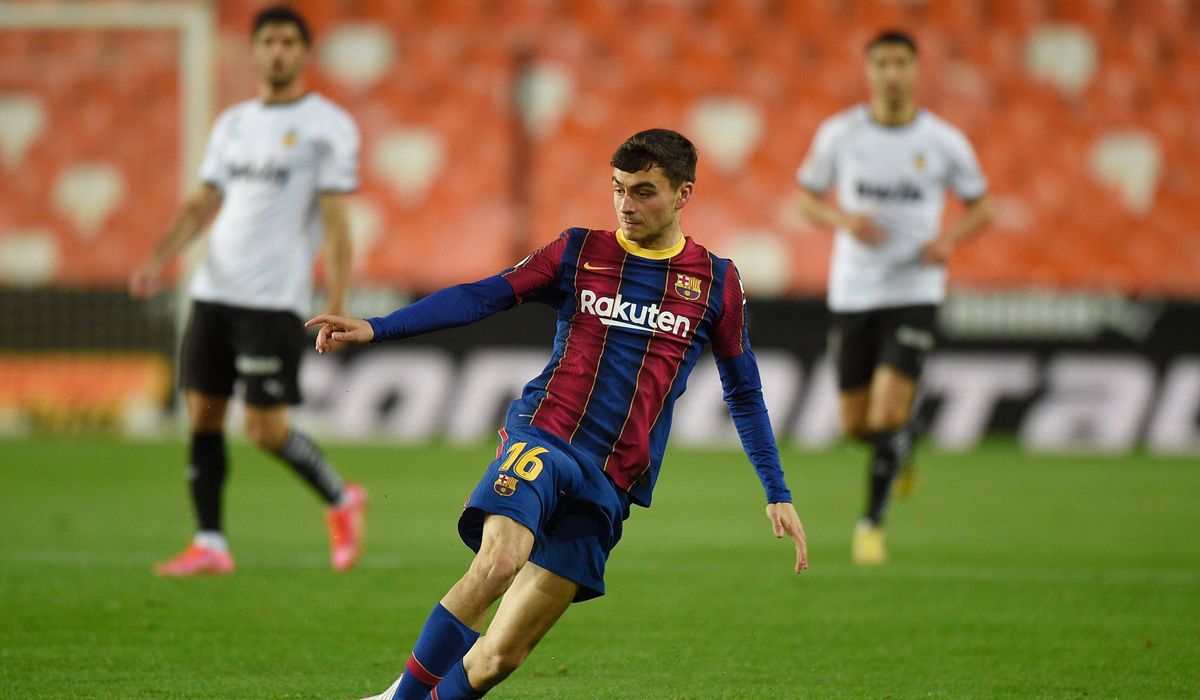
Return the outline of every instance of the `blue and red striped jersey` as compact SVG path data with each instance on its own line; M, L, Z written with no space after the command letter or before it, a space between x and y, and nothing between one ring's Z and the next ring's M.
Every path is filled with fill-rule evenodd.
M762 483L769 503L791 502L763 398L757 364L749 343L744 297L737 270L730 261L715 256L690 238L683 238L673 250L654 252L634 246L618 232L573 228L500 275L443 289L387 316L370 318L374 342L410 337L472 322L524 301L541 301L557 309L557 329L551 359L542 373L527 384L508 412L508 426L531 425L556 437L568 445L581 464L602 470L639 505L648 506L665 450L674 405L705 344L711 344L732 417L745 450Z
M584 458L599 467L638 504L648 506L665 450L675 401L681 394L705 344L710 343L717 358L735 358L748 348L743 291L735 266L686 236L673 251L651 252L629 243L620 232L572 228L501 275L512 287L518 302L540 301L557 309L557 332L550 361L542 373L526 385L520 398L512 404L507 418L510 425L531 424L568 442Z

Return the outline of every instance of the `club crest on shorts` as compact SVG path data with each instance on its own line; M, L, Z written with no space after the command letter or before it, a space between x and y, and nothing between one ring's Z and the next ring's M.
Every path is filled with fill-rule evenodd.
M514 494L518 483L516 479L502 473L493 484L495 492L501 496L510 496Z
M684 274L677 274L677 278L674 285L674 290L677 295L684 299L691 301L697 300L701 295L701 280Z

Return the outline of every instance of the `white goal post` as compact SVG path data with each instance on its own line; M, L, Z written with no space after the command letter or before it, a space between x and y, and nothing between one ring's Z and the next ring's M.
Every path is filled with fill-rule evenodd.
M48 4L0 2L0 30L153 30L178 31L178 61L181 83L179 134L182 155L180 179L181 195L186 195L193 185L202 157L214 100L213 86L215 26L213 12L206 3L163 3L159 2L109 3L65 2Z

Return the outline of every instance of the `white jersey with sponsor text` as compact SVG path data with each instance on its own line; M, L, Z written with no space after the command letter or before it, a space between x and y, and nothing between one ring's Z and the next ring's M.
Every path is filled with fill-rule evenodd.
M213 127L200 171L201 180L222 190L223 203L211 231L207 251L190 288L195 299L257 309L288 310L307 317L311 302L313 261L322 244L322 227L318 209L318 193L349 192L358 188L359 133L350 115L320 94L309 93L298 100L282 104L266 104L256 99L240 103L222 113Z
M970 143L957 128L923 109L907 126L887 127L874 122L866 105L858 105L823 121L797 177L802 187L821 195L835 183L838 205L849 214L868 214L887 234L880 246L868 246L843 229L836 231L830 271L828 306L837 313L907 305L940 303L945 298L946 274L944 267L921 264L921 248L939 234L947 186L966 202L984 196L988 187Z

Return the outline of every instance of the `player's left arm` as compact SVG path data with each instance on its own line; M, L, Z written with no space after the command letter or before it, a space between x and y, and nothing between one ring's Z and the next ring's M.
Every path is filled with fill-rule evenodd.
M357 125L349 114L336 107L329 107L321 113L316 168L317 206L324 233L324 263L327 299L324 314L340 317L344 312L348 299L352 249L348 208L350 195L358 189L359 183L358 175L361 146L361 138Z
M795 571L799 573L807 568L807 552L805 532L792 502L792 496L786 484L773 431L762 394L759 373L755 358L748 345L741 354L733 357L715 357L724 389L724 396L744 449L762 484L767 498L766 514L771 523L775 538L790 537L795 545Z
M323 192L318 197L318 207L324 233L324 260L327 301L325 307L325 313L338 316L343 315L348 296L352 250L347 207L347 194L339 192Z
M771 522L773 533L777 538L790 537L795 545L795 571L799 573L807 568L807 549L804 529L792 503L792 495L786 484L775 438L762 392L761 379L756 359L750 347L745 312L745 299L736 269L729 263L723 298L722 311L714 327L712 348L724 390L724 397L745 451L763 486L767 498L766 514Z
M923 261L927 264L945 264L955 249L976 235L992 218L992 208L987 193L988 185L973 148L967 138L961 132L951 129L942 133L942 143L948 162L947 183L965 204L965 211L954 223L946 228L932 241L923 248Z
M932 241L924 246L923 253L923 260L927 265L946 264L954 250L968 240L972 238L988 224L994 214L987 194L965 203L964 213L950 226L946 228Z

